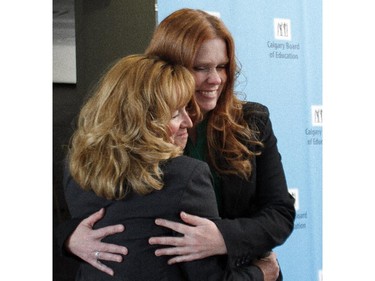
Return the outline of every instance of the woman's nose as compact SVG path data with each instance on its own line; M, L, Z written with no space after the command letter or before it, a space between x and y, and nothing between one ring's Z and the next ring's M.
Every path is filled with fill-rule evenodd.
M221 84L221 78L216 68L214 68L210 70L208 74L208 78L207 79L208 83L213 84Z
M193 124L187 112L184 112L183 120L182 125L185 128L190 128L194 125Z

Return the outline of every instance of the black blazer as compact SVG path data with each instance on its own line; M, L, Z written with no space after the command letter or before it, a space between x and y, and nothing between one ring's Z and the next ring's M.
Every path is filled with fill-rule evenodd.
M287 186L280 155L277 146L277 140L273 132L268 109L261 104L249 102L243 106L244 118L252 129L257 131L265 147L259 148L262 152L253 162L253 172L250 179L246 181L236 176L222 176L222 189L223 207L219 215L224 219L215 222L223 236L227 247L230 267L236 267L248 264L254 259L284 243L291 233L293 229L295 216L294 199L288 192Z
M220 211L220 216L224 219L215 221L224 238L228 252L228 267L231 272L242 270L242 267L251 264L251 261L285 242L293 230L295 215L294 200L288 191L280 155L277 146L277 140L273 132L268 109L261 104L249 102L242 107L245 119L251 128L259 132L259 136L263 143L262 154L253 161L253 173L248 182L236 176L227 176L221 175L223 207ZM72 219L63 223L56 231L56 238L61 254L67 254L64 249L64 243L84 217ZM251 280L263 280L263 276L257 268L252 266L246 266L253 276ZM220 159L220 153L216 156Z
M129 252L122 263L102 261L114 270L116 276L112 277L98 270L86 263L82 263L76 276L76 280L111 280L152 281L171 280L175 281L182 280L263 280L259 269L254 266L247 268L242 271L224 272L225 265L219 257L211 257L196 261L171 265L167 264L168 257L156 257L154 251L161 246L148 244L148 239L153 236L164 236L179 235L167 229L155 225L154 220L159 217L181 222L178 214L182 211L211 219L215 221L219 219L215 196L212 185L212 179L207 163L184 156L180 156L167 162L163 167L165 187L160 191L155 191L145 196L141 196L133 193L129 194L124 200L107 200L97 196L91 191L85 191L79 187L67 172L64 181L66 200L73 220L80 221L101 208L106 209L104 218L97 223L94 228L122 223L126 228L124 232L107 237L102 241L126 246Z

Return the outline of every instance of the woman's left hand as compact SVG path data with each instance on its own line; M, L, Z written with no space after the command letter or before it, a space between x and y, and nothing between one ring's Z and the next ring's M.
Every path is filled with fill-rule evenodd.
M168 264L191 261L205 258L209 256L225 254L228 252L222 235L216 225L211 220L188 214L184 212L181 212L180 217L186 224L179 223L163 219L156 219L155 224L168 228L182 234L182 237L153 237L149 239L149 244L168 245L174 247L155 250L155 255L158 256L170 255L174 257L169 260Z

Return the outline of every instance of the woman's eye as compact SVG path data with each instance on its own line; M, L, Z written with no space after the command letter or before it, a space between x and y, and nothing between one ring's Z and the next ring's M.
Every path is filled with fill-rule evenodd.
M221 70L225 70L227 67L227 65L220 65L216 67L218 68L216 69Z
M196 71L200 71L205 72L209 71L209 67L201 66L196 66L198 67L194 67L195 72Z
M219 65L215 67L212 67L212 68L208 66L197 66L193 68L195 70L193 71L202 72L210 72L210 70L215 68L217 71L221 71L226 70L227 66L227 64L221 64L223 65Z

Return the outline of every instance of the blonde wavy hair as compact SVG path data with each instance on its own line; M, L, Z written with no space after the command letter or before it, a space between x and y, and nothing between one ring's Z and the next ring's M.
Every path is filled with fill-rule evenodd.
M188 109L189 113L193 119L200 117L199 108L194 100L195 81L192 75L187 69L180 65L174 65L161 60L157 57L141 55L132 55L121 59L112 67L108 70L99 83L96 90L81 109L76 130L72 137L68 156L70 172L75 181L85 190L92 190L99 196L109 199L123 199L130 190L143 195L155 190L160 190L163 186L161 164L169 159L182 154L182 149L170 142L168 125L174 111L189 104Z
M247 179L250 175L252 171L251 159L260 153L248 147L261 147L262 143L258 139L258 133L257 128L250 128L244 119L242 107L244 103L237 98L234 91L235 82L239 72L236 61L235 54L235 46L233 38L229 31L221 20L217 17L200 10L190 9L182 9L174 12L164 19L155 30L150 43L146 51L147 54L156 55L164 59L184 66L193 71L195 57L201 46L204 41L212 39L221 38L226 43L227 53L229 60L227 68L227 81L220 96L216 107L209 115L208 119L207 134L209 161L212 166L218 171L223 174L234 174ZM219 157L223 157L225 162L219 160Z

